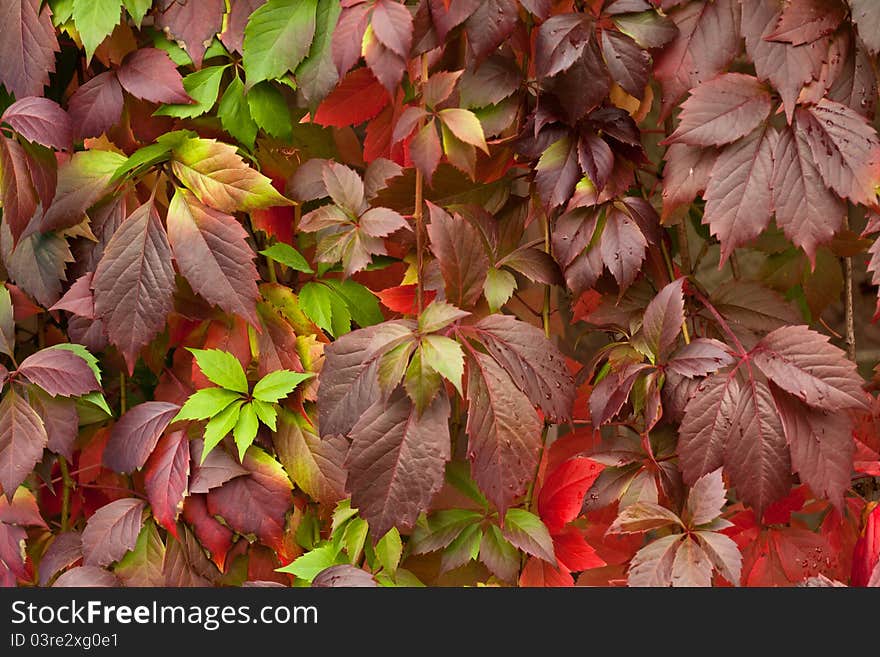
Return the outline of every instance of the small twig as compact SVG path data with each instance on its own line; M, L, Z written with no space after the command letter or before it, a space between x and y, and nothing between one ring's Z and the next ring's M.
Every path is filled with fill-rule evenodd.
M853 272L852 257L848 256L843 258L845 287L845 313L846 349L848 358L856 363L856 343L854 323L853 290ZM849 227L848 218L845 218L843 228L846 231Z
M739 265L737 256L735 251L732 251L729 257L729 262L734 280L741 280L741 270Z
M120 393L120 415L124 414L127 409L127 403L126 384L127 386L126 376L124 371L120 371L119 375Z
M63 486L62 494L61 517L61 529L63 533L69 530L69 517L70 493L74 485L69 472L66 460L63 456L59 456L58 460L62 476Z

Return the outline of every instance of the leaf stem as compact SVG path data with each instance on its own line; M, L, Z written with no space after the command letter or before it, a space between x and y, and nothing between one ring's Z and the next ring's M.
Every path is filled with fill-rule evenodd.
M265 256L268 270L269 279L271 283L277 283L277 276L275 268L275 263L274 259L269 256Z
M727 335L730 337L735 346L738 350L741 357L745 357L749 354L733 331L730 328L727 322L710 301L698 290L694 289L693 294L713 316Z
M58 461L62 476L63 485L61 511L61 529L63 533L69 530L69 517L70 495L73 486L73 482L70 475L66 459L62 456L58 456Z

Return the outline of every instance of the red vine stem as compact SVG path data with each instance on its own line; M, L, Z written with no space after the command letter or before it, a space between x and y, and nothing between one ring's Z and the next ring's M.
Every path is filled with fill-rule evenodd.
M729 336L739 352L739 356L745 358L749 354L721 314L717 310L711 302L701 293L695 289L692 292L694 296L713 316L727 335Z

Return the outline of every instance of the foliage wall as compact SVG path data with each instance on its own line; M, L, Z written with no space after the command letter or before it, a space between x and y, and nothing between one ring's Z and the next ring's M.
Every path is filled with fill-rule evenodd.
M0 436L0 581L6 585L524 585L865 585L879 582L880 408L874 396L878 333L871 323L879 272L880 144L876 129L880 2L852 0L0 0Z

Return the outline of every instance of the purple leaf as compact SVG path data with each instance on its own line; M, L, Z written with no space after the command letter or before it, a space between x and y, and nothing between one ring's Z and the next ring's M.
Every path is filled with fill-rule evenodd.
M40 459L47 444L48 438L43 422L38 415L28 404L25 398L18 394L14 388L9 388L0 402L0 484L7 499L12 500L15 492Z
M110 503L98 509L88 520L82 535L82 546L85 566L104 566L117 561L134 548L143 523L144 501L136 498L123 498Z
M66 112L55 102L46 98L38 97L25 97L15 102L7 108L0 118L0 122L4 122L26 139L44 146L61 150L69 149L73 140L73 132L70 118Z
M180 104L193 102L182 85L182 78L175 65L166 52L155 48L141 48L127 55L117 73L119 82L127 92L138 98L156 103Z
M40 387L52 396L81 396L95 390L100 390L100 386L90 366L82 357L66 349L47 348L33 354L24 360L18 368L18 373Z
M113 427L103 457L105 466L117 472L128 473L143 466L154 449L162 433L179 410L179 405L166 402L149 401L138 405L126 412Z

